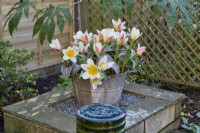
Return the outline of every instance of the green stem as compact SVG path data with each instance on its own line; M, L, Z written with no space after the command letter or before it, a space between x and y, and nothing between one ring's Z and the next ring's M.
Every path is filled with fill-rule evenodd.
M133 48L133 44L134 44L132 40L130 43L130 48Z
M114 59L117 64L117 60L118 56L121 46L122 45L117 45L116 52L115 50L115 55Z
M122 72L124 72L124 66L126 65L123 65L122 68Z

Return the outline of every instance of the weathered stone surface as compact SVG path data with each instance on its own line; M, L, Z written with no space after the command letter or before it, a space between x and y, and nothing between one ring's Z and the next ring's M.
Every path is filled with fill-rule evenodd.
M56 131L62 131L66 133L76 133L75 126L76 128L76 117L71 115L67 115L63 113L58 112L52 109L45 107L47 108L42 108L39 113L31 117L31 119L33 119L35 121L40 122L36 124L41 124L46 123L48 124L47 127L51 127Z
M139 102L132 106L128 107L127 112L127 125L133 125L137 123L142 121L148 117L156 113L158 113L163 110L166 106L170 105L172 103L169 101L148 97L145 98L145 99Z
M181 114L182 106L181 108L182 101L178 101L175 105L175 119L176 119L180 117L180 112Z
M176 120L171 123L166 127L159 132L160 133L172 133L172 131L177 129L180 125L180 119L178 119ZM174 133L175 133L175 132L174 131Z
M74 96L73 90L69 88L65 89L67 90L62 89L57 91L52 91L48 93L46 93L30 99L22 101L12 105L4 107L3 110L4 112L8 112L7 111L11 113L11 112L15 112L22 115L29 115L30 112L27 111L29 111L33 112L43 107L47 107L47 106L64 100L72 96Z
M144 133L144 122L142 122L138 124L133 127L132 127L125 132L128 133Z
M149 118L145 120L145 129L146 133L156 133L165 127L173 121L174 121L175 105L171 105L171 106L166 108L166 109L159 112L155 114Z
M66 90L59 90L59 91L47 93L31 99L23 101L13 105L5 107L4 110L5 113L10 113L8 114L16 115L16 112L19 116L20 114L22 119L27 119L33 123L35 124L42 125L44 126L42 127L48 128L52 127L56 130L57 129L60 131L71 132L75 132L75 130L74 128L76 123L75 122L75 117L73 116L64 115L63 113L58 112L53 109L48 107L48 105L50 105L54 103L56 103L74 95L72 90L64 91Z
M17 132L24 133L27 131L28 131L29 128L27 122L22 119L12 116L8 114L4 113L4 118L5 128L4 126L5 130L5 133L13 133Z
M65 114L61 112L58 112L49 106L65 100L70 97L74 96L72 89L65 90L53 91L28 100L23 101L13 105L3 108L5 117L5 123L6 133L13 133L16 128L24 129L19 133L30 133L26 131L36 131L39 133L45 131L44 133L76 133L76 117L74 116ZM126 128L127 132L134 133L142 133L146 131L146 133L155 133L166 127L170 123L177 117L180 115L180 102L184 96L176 93L172 93L168 91L164 91L159 89L150 89L147 87L142 85L142 86L135 84L129 84L128 88L126 84L126 88L129 92L145 96L145 98L139 102L131 106L127 106Z
M34 124L29 122L29 128L27 132L25 133L53 133L53 130L52 129L48 129L39 125Z
M6 124L5 125L5 133L52 133L54 132L50 129L48 129L38 125L36 125L27 121L16 117L8 114L4 114L4 119Z
M131 83L127 83L126 85L125 83L124 89L127 90L134 91L134 93L136 93L140 95L148 96L157 98L166 100L171 101L175 101L179 99L180 101L180 99L184 99L185 98L185 94L184 96L183 94L170 91L168 91L152 87L144 85L142 85Z

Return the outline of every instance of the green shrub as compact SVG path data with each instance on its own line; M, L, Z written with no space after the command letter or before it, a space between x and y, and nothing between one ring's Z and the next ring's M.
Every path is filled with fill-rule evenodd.
M37 95L38 93L36 89L29 87L30 86L35 84L36 83L37 75L35 74L30 74L21 70L18 70L19 67L24 65L32 59L34 55L34 53L29 51L26 49L18 50L20 49L12 49L12 44L8 41L6 41L0 40L0 107L8 105Z
M66 76L62 75L60 75L58 81L57 85L52 89L54 90L65 89L68 85L68 87L71 86L72 86L72 82L70 78Z

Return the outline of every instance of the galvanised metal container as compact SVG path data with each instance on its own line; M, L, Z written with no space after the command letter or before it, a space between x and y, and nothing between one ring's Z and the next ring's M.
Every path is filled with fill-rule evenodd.
M102 81L102 85L98 85L97 88L98 89L93 89L91 84L90 81L91 80L85 80L79 77L79 75L76 75L72 77L73 85L75 92L76 102L77 106L81 107L82 106L93 103L102 103L113 104L118 105L119 103L122 92L127 74L129 72L125 72L118 75L115 75L107 76L105 80L104 78Z
M83 107L77 111L77 125L76 130L77 128L77 133L124 133L125 131L125 126L126 122L125 119L126 115L124 110L121 108L115 105L109 104L90 104L92 105L87 105Z

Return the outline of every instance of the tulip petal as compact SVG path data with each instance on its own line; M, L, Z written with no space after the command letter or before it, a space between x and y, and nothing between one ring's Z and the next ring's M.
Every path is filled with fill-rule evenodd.
M82 78L84 79L88 79L89 77L89 76L86 71L84 74L83 72Z
M63 57L63 60L68 60L69 58L69 56L68 58L65 54Z
M103 62L107 63L107 56L106 55L102 57L99 62Z
M87 64L81 64L81 68L86 71L87 67Z
M73 63L76 63L77 60L76 57L74 57L70 59Z
M92 59L90 57L87 61L87 64L90 65L94 65L94 63Z

